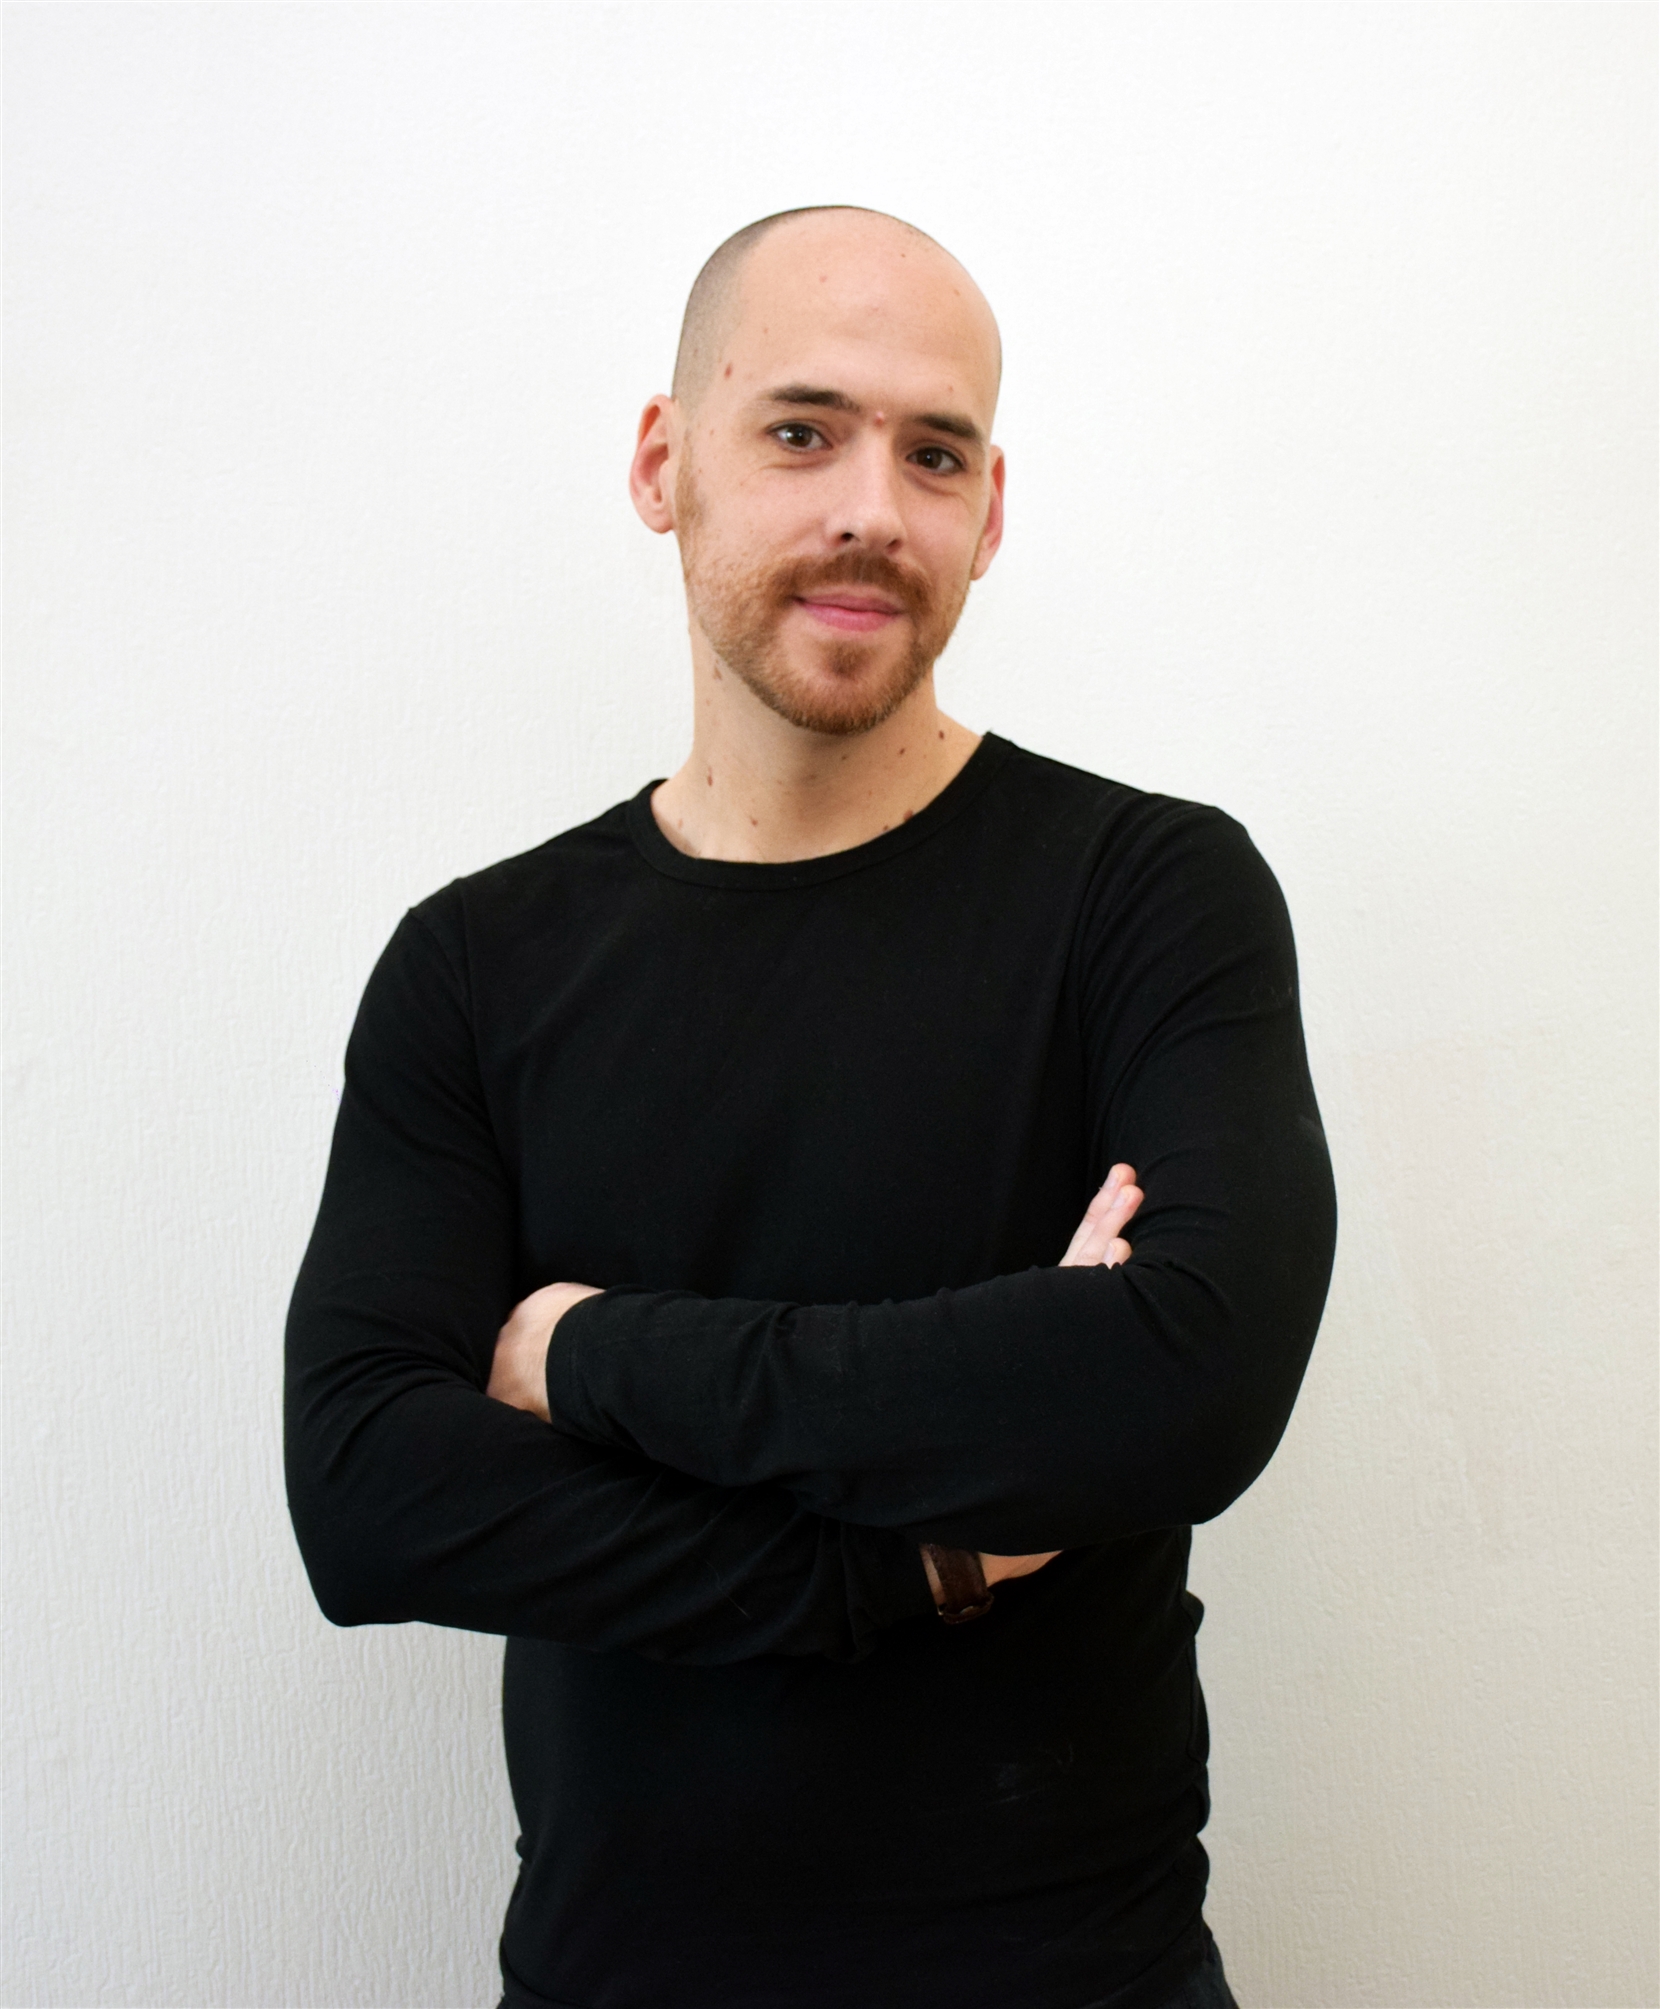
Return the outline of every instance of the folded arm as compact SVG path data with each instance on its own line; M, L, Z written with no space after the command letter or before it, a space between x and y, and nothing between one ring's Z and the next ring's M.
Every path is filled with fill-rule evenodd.
M1147 862L1133 903L1117 888L1090 913L1079 949L1079 1012L1098 1165L1115 1156L1136 1164L1146 1194L1128 1264L1035 1269L907 1303L808 1305L706 1299L679 1292L609 1291L575 1304L559 1322L546 1355L547 1410L558 1428L720 1485L779 1485L812 1512L987 1552L1064 1548L1215 1516L1256 1478L1284 1430L1323 1306L1335 1231L1330 1169L1303 1051L1291 933L1276 884L1237 824L1206 814Z
M295 1290L288 1324L285 1440L290 1506L305 1562L324 1613L341 1624L414 1620L631 1650L654 1657L715 1663L765 1653L856 1656L884 1626L933 1603L914 1542L896 1533L832 1522L772 1487L703 1483L630 1450L579 1441L485 1395L495 1339L515 1291L515 1199L482 1103L461 975L416 916L402 924L370 982L348 1052L346 1082L320 1214Z
M539 1288L515 1307L497 1337L487 1391L491 1398L549 1422L547 1352L560 1319L578 1303L601 1294L596 1287L560 1283ZM1131 1166L1120 1164L1114 1168L1086 1211L1061 1261L1061 1267L1117 1266L1133 1253L1123 1234L1143 1199ZM978 1551L982 1574L988 1586L1031 1573L1053 1559L1059 1550L1015 1554ZM930 1588L937 1601L943 1601L942 1587L927 1549L922 1552Z

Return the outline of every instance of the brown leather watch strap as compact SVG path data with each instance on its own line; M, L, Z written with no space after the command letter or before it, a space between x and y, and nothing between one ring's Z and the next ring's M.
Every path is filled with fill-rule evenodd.
M924 1542L921 1551L931 1565L939 1587L936 1603L940 1617L946 1624L960 1624L979 1617L991 1610L995 1595L987 1585L978 1553Z

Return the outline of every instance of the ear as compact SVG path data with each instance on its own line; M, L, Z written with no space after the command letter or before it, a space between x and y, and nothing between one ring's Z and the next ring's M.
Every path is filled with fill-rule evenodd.
M636 447L629 471L629 488L634 507L646 526L660 535L674 529L673 488L674 463L678 458L679 412L671 395L658 393L646 405L639 424Z
M1002 541L1004 522L1005 458L1002 449L993 446L991 450L991 494L987 515L971 573L971 579L978 580L987 571Z

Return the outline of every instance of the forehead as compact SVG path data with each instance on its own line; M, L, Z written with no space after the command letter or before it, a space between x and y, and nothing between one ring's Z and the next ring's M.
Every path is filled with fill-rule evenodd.
M972 280L949 254L919 235L867 219L812 219L776 230L758 244L740 274L717 375L731 394L746 398L765 382L820 382L874 396L890 383L894 394L944 394L976 406L988 428L996 398L998 361L995 322Z

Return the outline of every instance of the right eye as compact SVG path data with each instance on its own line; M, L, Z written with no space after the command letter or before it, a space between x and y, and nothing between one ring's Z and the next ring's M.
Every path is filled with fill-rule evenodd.
M771 429L772 435L784 446L794 451L806 451L825 444L824 437L817 428L803 422L784 422Z

